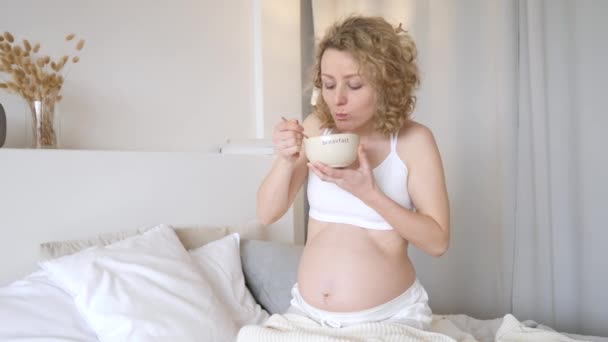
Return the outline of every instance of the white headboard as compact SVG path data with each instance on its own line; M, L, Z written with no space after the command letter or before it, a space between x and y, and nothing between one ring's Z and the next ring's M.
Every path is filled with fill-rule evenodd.
M231 155L188 152L140 152L0 149L0 286L34 271L38 257L38 246L42 242L91 237L97 234L136 229L162 223L177 225L236 225L251 224L255 219L256 197L257 188L271 165L273 157L265 155ZM301 193L294 207L278 222L264 229L263 238L299 244L304 242L303 200Z

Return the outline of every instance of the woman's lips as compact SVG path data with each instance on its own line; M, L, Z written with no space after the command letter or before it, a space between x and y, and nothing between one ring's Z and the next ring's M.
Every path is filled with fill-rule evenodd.
M335 115L337 120L346 120L348 116L348 114L344 113L336 113Z

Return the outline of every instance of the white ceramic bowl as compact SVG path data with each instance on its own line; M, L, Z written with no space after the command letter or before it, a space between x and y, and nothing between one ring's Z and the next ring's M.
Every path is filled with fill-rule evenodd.
M357 158L357 153L359 142L359 135L351 133L340 133L336 134L323 135L304 139L305 149L307 157L311 162L318 161L332 167L346 167L352 164Z

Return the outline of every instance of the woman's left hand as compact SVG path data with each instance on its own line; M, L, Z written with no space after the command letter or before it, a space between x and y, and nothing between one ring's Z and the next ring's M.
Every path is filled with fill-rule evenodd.
M373 172L369 165L364 147L361 143L358 148L358 165L343 169L332 168L320 162L308 163L309 168L323 181L334 183L341 188L349 192L360 199L365 202L374 195L377 189Z

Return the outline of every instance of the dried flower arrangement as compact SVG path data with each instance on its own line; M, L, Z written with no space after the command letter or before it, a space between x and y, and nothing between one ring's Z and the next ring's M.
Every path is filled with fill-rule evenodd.
M56 60L47 55L40 54L40 42L32 45L29 40L23 39L22 44L18 43L9 31L0 36L0 73L8 76L8 80L0 81L0 88L16 94L23 98L27 103L31 111L32 119L32 127L34 134L34 143L36 148L53 148L57 146L57 139L54 125L55 115L55 104L62 99L60 92L64 82L64 69L69 62L75 64L79 62L79 57L65 55ZM79 53L83 48L86 41L81 39L76 42L74 34L69 34L64 39L69 42L75 41L75 50Z

